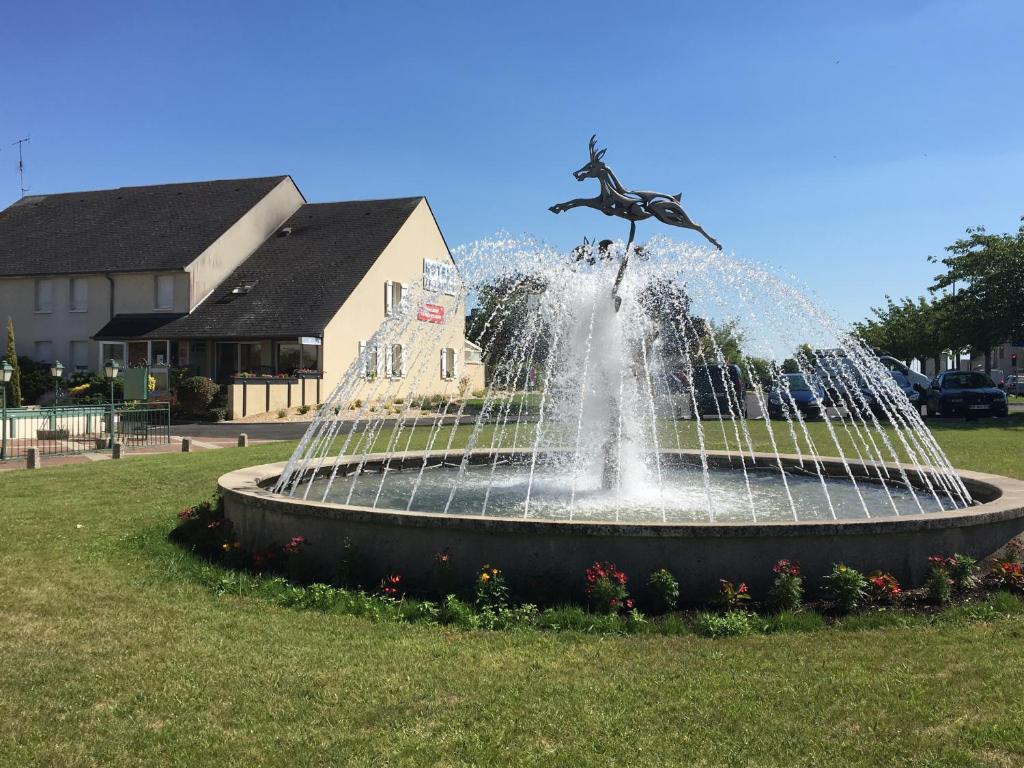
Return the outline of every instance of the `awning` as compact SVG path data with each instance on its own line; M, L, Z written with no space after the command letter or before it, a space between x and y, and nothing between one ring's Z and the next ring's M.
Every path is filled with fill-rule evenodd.
M161 328L185 316L180 313L148 313L144 314L117 314L91 338L95 340L115 340L120 341L144 338L153 338Z

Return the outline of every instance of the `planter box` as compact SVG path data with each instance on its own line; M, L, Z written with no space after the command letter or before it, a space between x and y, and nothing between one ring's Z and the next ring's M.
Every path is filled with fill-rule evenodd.
M68 440L70 436L69 430L65 429L37 429L37 440Z

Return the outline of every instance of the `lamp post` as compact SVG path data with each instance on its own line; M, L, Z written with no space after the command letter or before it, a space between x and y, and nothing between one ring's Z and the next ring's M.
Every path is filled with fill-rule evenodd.
M114 397L114 381L118 375L119 371L119 366L116 360L110 358L104 366L104 374L110 383L110 416L109 439L109 447L113 448L116 437L116 429Z
M13 367L7 360L3 360L0 364L0 396L2 399L2 427L0 427L0 431L2 431L2 438L0 438L0 460L6 459L7 428L6 385L10 382L13 372Z
M63 375L64 367L59 360L53 362L50 369L51 376L54 381L54 408L59 404L59 387L60 381Z

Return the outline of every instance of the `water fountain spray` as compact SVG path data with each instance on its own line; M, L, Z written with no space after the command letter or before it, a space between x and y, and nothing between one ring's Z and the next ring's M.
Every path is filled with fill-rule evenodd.
M591 137L588 146L590 161L572 174L579 182L592 177L600 182L600 195L593 198L578 198L553 205L548 209L556 214L578 207L588 207L596 209L608 216L623 218L630 222L629 236L611 292L615 313L619 312L622 299L618 292L633 252L637 221L654 218L666 224L694 230L701 234L720 251L721 244L690 218L681 206L681 193L673 195L650 191L628 190L618 179L612 169L602 161L607 149L597 150L596 134ZM618 458L619 448L614 438L620 417L620 403L613 394L610 398L610 424L608 437L603 447L604 465L602 484L606 490L617 488L621 481ZM648 370L647 354L653 343L653 337L641 345L642 369ZM600 241L599 251L606 259L611 241ZM590 249L585 239L583 250Z

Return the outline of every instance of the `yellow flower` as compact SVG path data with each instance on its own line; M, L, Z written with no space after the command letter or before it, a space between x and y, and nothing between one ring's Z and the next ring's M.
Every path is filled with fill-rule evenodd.
M483 573L480 578L482 582L483 581L485 582L490 579L490 575L487 573Z

